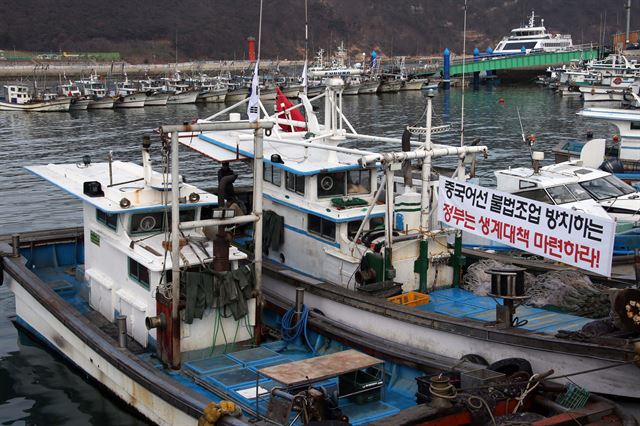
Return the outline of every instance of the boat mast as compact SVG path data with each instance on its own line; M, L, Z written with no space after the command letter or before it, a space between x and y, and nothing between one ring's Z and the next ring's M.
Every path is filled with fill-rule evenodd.
M464 145L464 133L465 129L464 124L465 102L465 85L466 51L466 37L467 15L467 0L465 0L464 7L463 34L462 66L461 93L461 123L460 142L460 146L463 147ZM458 175L461 181L465 179L465 175L464 158L460 158L458 166Z
M308 67L308 7L307 0L305 0L305 58L303 74L303 88L305 96L307 95L308 77L307 79Z

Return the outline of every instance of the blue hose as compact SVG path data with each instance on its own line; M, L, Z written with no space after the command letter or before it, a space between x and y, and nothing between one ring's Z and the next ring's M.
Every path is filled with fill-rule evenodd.
M281 332L283 340L285 344L283 350L286 349L289 344L294 342L302 335L304 336L304 340L311 351L315 356L316 352L310 342L307 333L307 326L309 311L306 305L302 304L302 311L298 320L295 324L291 324L296 313L295 308L292 308L287 311L282 318Z

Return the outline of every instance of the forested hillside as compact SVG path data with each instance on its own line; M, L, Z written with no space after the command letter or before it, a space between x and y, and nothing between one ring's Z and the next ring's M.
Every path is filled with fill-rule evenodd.
M246 57L246 37L258 34L259 0L28 0L2 0L0 16L0 49L39 51L120 51L125 59L154 62L173 60L177 38L179 60L202 59L229 59ZM309 0L310 49L333 50L339 41L344 41L351 53L370 51L375 48L385 55L421 55L439 52L445 47L461 51L464 0ZM524 22L533 7L550 30L573 34L574 43L597 41L602 28L608 34L625 30L624 0L468 0L468 47L492 48L512 28ZM304 43L304 0L264 0L262 56L301 59ZM632 29L640 26L640 4L632 12Z

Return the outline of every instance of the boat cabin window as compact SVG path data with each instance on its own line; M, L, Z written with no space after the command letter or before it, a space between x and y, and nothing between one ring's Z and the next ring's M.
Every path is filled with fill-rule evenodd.
M550 204L554 204L551 199L544 189L537 189L533 190L518 192L514 195L517 195L531 200L538 201Z
M320 173L317 177L317 190L318 198L322 198L340 196L346 195L346 176L345 172L338 172L334 173Z
M572 194L564 185L558 185L560 186L550 187L546 188L547 192L551 197L554 202L558 205L577 201Z
M304 195L305 191L305 176L301 175L296 175L287 171L285 174L285 185L286 189L299 194Z
M537 184L533 182L531 182L524 180L520 180L519 183L519 189L529 189L537 187Z
M640 130L640 122L630 122L630 129L635 130Z
M96 220L100 223L109 228L115 231L117 230L118 214L116 213L107 213L99 209L96 209Z
M171 221L171 213L163 211L159 211L155 212L146 212L134 214L132 215L131 219L130 234L137 234L153 232L163 232L170 227ZM180 211L180 222L191 221L195 220L195 209L184 209Z
M150 281L149 274L149 270L145 267L133 259L129 257L128 259L128 263L129 277L139 284L148 291L150 287L149 283Z
M611 175L579 183L583 188L590 193L593 198L597 200L601 200L616 197L636 192L635 189L618 178Z
M328 240L335 241L336 231L336 223L308 213L308 229L309 233L317 235L323 238Z
M347 194L369 194L371 190L371 172L368 168L364 170L355 170L347 172Z
M571 184L567 184L566 186L575 198L579 201L588 200L586 199L591 199L591 197L589 193L582 187L577 183L573 183Z
M537 42L538 41L533 41L535 42L515 42L509 43L505 45L504 50L519 50L523 47L526 49L532 49L536 46Z
M277 186L281 186L282 174L282 170L270 164L264 164L263 173L263 180L271 183Z

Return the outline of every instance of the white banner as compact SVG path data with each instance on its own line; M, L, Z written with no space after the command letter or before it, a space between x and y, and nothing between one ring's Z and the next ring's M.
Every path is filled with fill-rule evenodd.
M615 233L615 222L611 219L591 215L580 211L540 202L443 177L439 181L438 219L446 225L505 244L524 251L610 277Z

